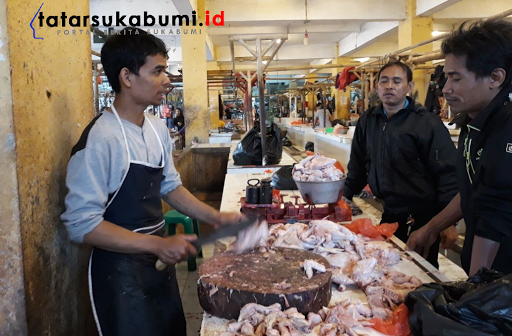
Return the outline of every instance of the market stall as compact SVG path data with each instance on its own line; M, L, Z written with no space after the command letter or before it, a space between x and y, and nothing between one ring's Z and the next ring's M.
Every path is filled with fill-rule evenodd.
M413 252L405 251L405 244L393 236L389 242L401 255L400 262L393 266L394 271L413 276L424 283L450 281L449 277L434 268L420 256ZM265 174L257 173L247 170L245 174L228 174L225 181L221 206L221 211L237 211L242 207L241 198L244 197L248 179L264 178ZM367 296L363 290L356 286L346 286L345 290L340 291L337 285L333 284L331 290L332 294L328 306L332 307L349 302L356 304L368 304ZM216 336L227 330L229 324L233 322L228 319L220 318L204 313L201 331L201 336ZM380 212L361 199L355 198L354 202L364 213L353 217L353 219L370 218L373 223L378 223L380 219ZM463 279L465 275L460 269L445 258L440 255L440 264L449 274L452 279ZM299 191L288 190L279 192L285 202L290 201L296 204L304 204L303 200ZM236 239L231 236L216 243L216 252L225 251ZM358 330L364 335L380 335L375 330L361 326ZM286 297L280 303L285 307Z

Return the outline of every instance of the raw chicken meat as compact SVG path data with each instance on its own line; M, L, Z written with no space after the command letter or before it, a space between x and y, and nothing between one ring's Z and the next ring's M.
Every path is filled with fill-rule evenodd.
M309 260L305 260L301 267L304 268L306 275L309 280L313 275L314 271L316 271L322 273L326 272L326 270L325 266L321 264L316 261L307 259Z
M347 253L335 253L337 254L332 254L328 255L325 257L329 262L332 266L338 268L342 270L347 270L351 268L352 261L350 259Z
M311 312L307 314L307 319L310 324L311 327L316 327L314 326L318 325L323 322L323 321L322 317L318 314Z
M336 284L340 285L343 289L346 285L354 285L355 283L347 274L343 274L342 269L334 269L333 271L332 269L332 274L331 281Z
M314 220L307 224L299 223L274 225L268 231L268 237L259 237L260 246L270 252L275 246L309 250L326 258L332 269L332 283L338 285L341 290L345 290L347 286L357 286L364 290L367 300L367 304L345 302L339 307L324 308L317 313L309 313L307 319L293 307L282 313L279 303L270 307L263 307L256 304L249 304L242 309L238 322L249 321L245 324L233 325L237 336L251 331L249 325L253 327L255 335L337 335L355 335L368 324L368 319L373 317L390 318L395 307L402 303L407 293L422 283L417 278L389 269L400 262L402 256L396 248L381 237L371 238L353 232L343 225L326 220ZM326 267L314 260L305 260L302 265L308 278L312 278L315 271L325 271ZM303 170L311 166L315 158L311 158L304 164ZM276 285L289 286L288 282Z
M379 279L383 276L383 272L377 265L377 260L374 258L369 258L360 261L356 263L353 269L352 279L356 282L356 284L362 287L366 286L375 281Z
M307 157L295 166L293 170L293 179L296 181L322 182L331 181L338 181L346 177L345 176L342 171L335 167L336 160L331 158L326 157L316 153L315 155Z
M242 253L248 250L250 250L257 246L265 246L269 236L269 231L267 222L264 220L259 223L257 221L252 225L246 229L238 233L236 244L236 249L237 253Z
M226 331L220 334L225 336L254 335L265 336L269 335L282 336L319 336L330 335L334 336L349 335L358 335L352 331L350 326L363 326L368 325L367 315L370 309L361 304L352 305L348 302L344 302L331 308L324 308L318 313L309 313L307 317L300 313L294 308L283 311L277 308L279 304L266 307L253 303L248 304L242 308L240 316L238 320L229 324ZM250 314L258 314L263 315L255 321Z

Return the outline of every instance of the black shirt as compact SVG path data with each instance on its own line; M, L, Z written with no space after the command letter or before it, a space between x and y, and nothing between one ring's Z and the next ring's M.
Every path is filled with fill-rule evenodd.
M447 129L438 116L429 112L422 106L409 99L409 105L389 118L384 113L382 105L369 109L359 118L353 139L344 194L349 199L362 190L367 182L375 196L384 200L386 209L395 213L409 212L410 213L433 209L440 211L453 199L457 192L457 185L455 169L457 152Z
M512 102L512 85L501 91L489 105L472 120L467 118L463 126L459 139L457 167L457 177L461 200L461 207L466 224L466 236L461 256L462 266L468 273L470 266L474 235L501 243L492 268L505 273L512 273Z
M232 119L232 112L228 107L225 111L226 119L228 120Z
M177 127L178 131L182 129L184 126L184 116L182 115L178 115L180 116L176 116L173 121L173 126ZM181 125L178 125L178 123L181 123Z

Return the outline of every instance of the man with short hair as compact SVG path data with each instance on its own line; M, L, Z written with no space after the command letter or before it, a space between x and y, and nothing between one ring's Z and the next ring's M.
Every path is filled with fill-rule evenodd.
M360 192L368 183L374 195L384 201L384 211L381 222L388 223L398 222L399 226L395 234L400 239L405 242L411 233L424 225L450 202L457 192L455 172L455 160L456 150L448 131L438 116L431 113L408 96L414 87L411 70L406 64L399 62L392 62L383 66L377 75L377 92L382 104L369 109L359 118L353 139L346 183L344 189L344 195L349 199ZM442 234L444 248L450 247L457 239L456 228L452 227ZM436 236L434 248L426 258L433 266L438 267L437 257L440 240Z
M316 105L317 110L315 114L315 125L320 128L332 127L331 125L333 118L330 112L322 107L322 102L318 102Z
M470 276L474 274L482 267L488 267L506 273L512 273L512 82L512 23L506 21L490 20L473 24L468 29L464 24L443 41L442 51L446 58L444 69L447 79L443 92L452 112L461 114L465 118L459 139L457 162L457 178L459 193L446 208L421 229L410 236L407 246L425 255L428 251L437 233L463 217L466 224L466 234L461 256L463 268Z
M65 200L66 210L61 217L72 241L94 246L89 265L89 290L94 316L100 335L186 335L186 323L179 292L174 264L186 260L197 253L191 242L197 238L193 235L175 235L165 238L161 199L180 212L216 226L234 224L242 219L241 213L221 213L198 200L183 187L172 158L172 144L167 127L154 116L143 114L148 105L159 105L167 93L170 83L165 71L167 67L167 51L163 41L138 28L127 28L106 40L101 53L101 60L107 76L117 96L110 109L97 116L85 129L77 144L73 147L67 172L66 185L69 190ZM157 271L154 266L158 258L168 266L164 271Z

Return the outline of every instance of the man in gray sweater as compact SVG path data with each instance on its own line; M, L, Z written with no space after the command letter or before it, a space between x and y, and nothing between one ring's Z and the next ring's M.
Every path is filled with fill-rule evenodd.
M89 291L95 319L100 335L186 335L186 324L173 265L197 253L191 242L197 238L193 235L178 235L163 237L164 226L161 199L182 213L216 226L238 223L242 218L241 213L221 213L198 200L184 188L172 161L171 142L166 125L156 117L143 114L147 106L160 104L171 84L165 72L167 65L167 51L163 41L137 28L126 28L106 41L102 49L102 65L116 96L112 107L95 118L86 128L72 151L67 173L66 184L69 190L65 200L66 211L61 217L72 241L93 245L89 268ZM171 266L163 271L154 270L157 259Z

